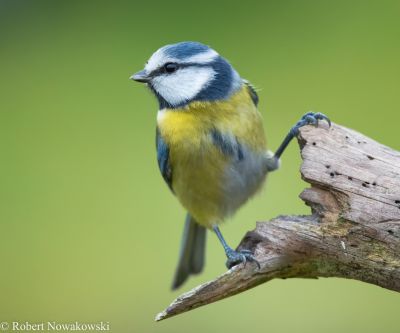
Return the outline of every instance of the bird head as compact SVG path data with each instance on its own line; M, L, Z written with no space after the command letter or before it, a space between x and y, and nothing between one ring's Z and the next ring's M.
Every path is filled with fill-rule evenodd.
M150 58L147 62L143 70L131 76L133 80L144 83L151 89L158 99L161 108L175 108L182 107L194 101L213 101L230 98L228 97L242 86L242 80L239 75L229 63L214 50L208 46L197 42L181 42L176 44L167 45L157 50Z

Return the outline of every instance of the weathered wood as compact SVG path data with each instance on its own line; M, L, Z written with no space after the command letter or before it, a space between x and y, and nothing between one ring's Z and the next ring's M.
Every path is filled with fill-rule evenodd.
M156 320L161 320L242 292L274 278L284 278L299 277L307 278L328 277L338 277L354 279L374 284L391 290L400 291L400 153L376 142L352 130L334 124L331 128L309 126L302 128L298 140L300 145L302 159L301 176L312 186L303 191L300 196L311 208L312 216L281 216L267 222L258 222L255 230L247 233L238 248L253 250L262 267L258 270L255 264L239 265L214 280L199 286L177 298L166 310L157 315Z

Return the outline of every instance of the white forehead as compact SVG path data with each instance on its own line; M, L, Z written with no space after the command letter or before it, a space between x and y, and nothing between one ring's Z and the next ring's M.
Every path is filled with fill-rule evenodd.
M156 69L169 62L184 63L190 63L205 64L213 61L217 56L218 58L218 54L214 49L209 49L203 52L192 55L183 59L180 59L172 57L166 52L166 46L156 51L150 58L145 67L146 72L150 72Z

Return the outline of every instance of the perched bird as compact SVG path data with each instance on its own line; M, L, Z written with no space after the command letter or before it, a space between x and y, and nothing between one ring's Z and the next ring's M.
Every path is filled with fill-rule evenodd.
M278 168L281 155L293 137L297 135L300 127L309 124L318 124L318 119L330 120L322 114L310 112L304 115L297 124L293 126L275 154L267 150L266 142L261 115L257 109L258 97L252 85L241 77L228 61L211 48L198 42L181 42L160 48L150 57L143 70L131 76L133 80L145 83L158 99L159 107L157 118L156 143L158 164L162 175L171 190L187 211L179 259L172 287L177 288L183 284L190 274L200 273L204 265L204 255L207 229L213 230L221 242L227 257L227 268L248 261L258 263L250 251L236 251L227 244L217 226L231 215L261 188L268 173Z

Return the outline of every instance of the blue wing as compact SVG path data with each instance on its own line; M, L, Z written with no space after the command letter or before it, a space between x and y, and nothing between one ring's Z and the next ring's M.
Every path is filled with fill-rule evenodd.
M236 137L222 133L216 129L213 129L211 132L213 143L224 155L229 156L233 158L238 161L242 161L244 157L243 148L239 142Z
M243 80L244 84L246 84L248 91L253 102L255 106L258 106L259 98L254 86L249 82L245 80Z
M169 148L168 146L162 137L160 133L158 128L157 127L156 134L156 140L157 158L160 171L164 179L168 185L172 192L172 172L169 161Z

